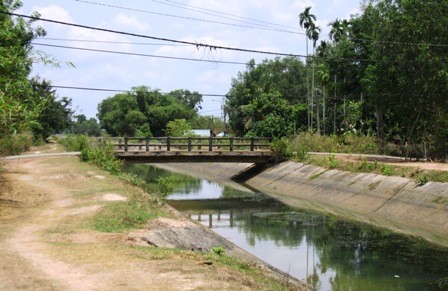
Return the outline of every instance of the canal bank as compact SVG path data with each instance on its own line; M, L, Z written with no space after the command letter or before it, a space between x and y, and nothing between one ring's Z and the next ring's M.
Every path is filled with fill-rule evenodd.
M319 167L293 162L284 162L269 168L247 180L246 184L260 191L268 194L291 206L321 211L386 228L401 233L424 238L431 242L448 247L448 205L435 202L437 197L448 197L448 187L447 183L430 182L420 186L413 180L399 177L362 173L353 173L336 170L327 170ZM192 164L158 164L157 166L173 171L192 175L196 175L222 182L231 183L230 178L250 166L250 164L232 163Z

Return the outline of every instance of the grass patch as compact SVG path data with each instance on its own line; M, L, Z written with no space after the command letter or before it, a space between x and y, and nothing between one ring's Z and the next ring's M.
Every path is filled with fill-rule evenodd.
M437 196L435 197L434 197L432 201L439 204L448 205L448 197L446 196Z
M316 179L321 176L321 175L325 173L325 171L323 171L321 172L313 175L308 179L312 180Z
M356 173L369 173L390 176L397 176L412 179L414 179L420 187L430 181L437 182L448 183L448 172L442 171L423 170L416 168L391 165L374 162L368 162L364 160L359 161L337 160L337 163L328 157L320 156L308 156L304 162L304 163L328 169L336 169Z
M7 135L0 138L0 156L17 155L30 149L33 144L33 138L32 134L26 133L18 134Z
M122 232L127 230L143 228L149 219L153 219L162 216L169 216L160 206L157 199L154 198L146 193L142 192L139 194L133 194L126 202L120 201L108 203L104 206L92 218L91 227L94 230L102 232Z
M378 181L370 184L369 185L369 190L373 191L374 190L378 187L381 182L381 180Z

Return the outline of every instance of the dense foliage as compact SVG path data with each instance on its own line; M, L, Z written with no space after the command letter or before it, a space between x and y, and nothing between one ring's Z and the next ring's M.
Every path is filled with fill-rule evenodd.
M306 71L304 65L300 60L291 57L282 59L266 60L259 65L255 65L254 59L248 63L246 72L239 73L237 77L232 80L232 87L227 97L226 107L229 114L229 123L232 129L238 134L247 134L253 136L260 136L279 137L293 134L295 121L304 129L306 128Z
M28 148L33 141L40 141L44 140L54 133L60 133L70 125L72 112L69 108L72 100L65 98L58 100L50 83L37 77L29 78L33 63L39 60L50 64L57 65L53 60L48 60L43 53L34 51L31 42L38 37L44 36L45 32L41 27L33 28L34 19L26 21L20 17L16 17L9 14L21 8L21 1L13 0L0 1L0 139L0 155L15 154ZM39 15L34 13L36 20ZM33 138L30 139L30 132Z
M199 109L202 101L202 97L199 93L186 90L179 90L173 91L168 94L163 94L157 90L151 90L148 87L143 86L134 88L131 92L117 94L102 101L98 106L98 116L102 128L108 133L113 136L140 136L144 137L153 136L162 136L166 133L164 131L169 121L180 119L191 120L197 117L197 109Z
M72 123L70 129L71 133L78 135L80 134L84 134L90 136L96 136L96 137L100 136L102 132L100 126L95 118L93 118L87 119L85 115L84 114L80 114L75 116L74 115L75 119Z
M313 42L313 53L305 64L293 58L270 60L257 65L252 60L248 63L246 71L238 74L237 78L233 79L226 103L231 128L239 134L271 136L275 138L291 135L294 125L296 129L306 129L317 133L342 135L351 133L377 137L380 152L409 156L430 157L440 159L446 158L448 147L448 36L446 29L448 25L448 0L432 1L410 0L369 0L363 2L361 13L348 19L337 19L331 23L330 41L321 43L316 47L320 29L315 26L316 16L310 13L309 6L300 16L300 24L307 29L307 35Z
M35 121L42 109L43 104L42 100L35 98L28 77L33 62L31 52L32 50L31 41L37 37L45 35L45 33L41 28L33 29L31 25L33 21L26 21L20 18L14 18L8 14L20 8L22 2L11 0L0 1L0 100L0 136L5 137L29 129L31 123Z

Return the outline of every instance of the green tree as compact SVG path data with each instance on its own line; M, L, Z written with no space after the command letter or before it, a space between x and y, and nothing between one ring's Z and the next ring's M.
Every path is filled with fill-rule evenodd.
M170 121L167 123L165 131L167 136L179 137L184 136L189 136L193 135L192 129L190 124L184 119L177 119Z
M302 28L305 28L306 32L306 56L307 64L309 58L308 45L309 33L309 29L313 26L315 26L313 22L317 20L315 15L310 13L311 7L306 7L304 11L303 12L299 14L299 23ZM312 130L313 111L312 106L310 95L310 91L309 72L307 68L307 95L308 125L308 129Z
M0 135L2 137L29 129L31 125L36 119L43 107L42 100L34 98L31 86L28 79L33 61L31 41L34 39L45 35L45 31L39 27L34 29L32 25L35 20L26 21L19 17L13 17L9 14L20 8L23 4L19 1L9 0L5 0L0 3L0 46ZM35 13L34 16L39 17Z
M114 136L162 136L168 122L177 119L184 119L189 120L193 119L197 116L197 112L195 108L198 108L199 100L195 99L189 103L186 99L182 99L183 94L192 98L185 90L181 90L173 91L175 96L160 93L159 90L152 90L146 86L133 87L131 92L117 94L102 101L98 106L98 118L103 129L110 134Z
M284 133L289 132L293 132L294 124L296 124L298 128L307 127L306 107L306 86L305 67L301 61L295 58L289 57L284 59L277 58L273 60L266 60L257 66L253 60L248 62L246 71L238 73L238 77L232 80L232 87L226 97L226 107L229 114L229 124L231 129L238 135L244 135L254 127L256 123L262 121L270 114L282 117L286 129Z
M61 133L65 130L71 127L71 119L73 112L70 108L71 104L71 99L64 97L57 101L57 99L55 90L51 86L51 82L44 80L41 81L38 77L30 79L30 83L32 87L33 95L35 96L36 102L42 104L42 108L35 121L31 125L35 140L45 140L52 134Z
M96 119L94 118L87 119L85 115L81 114L75 116L75 120L72 125L72 132L75 134L80 135L82 134L90 136L95 136L97 137L101 135L101 129Z

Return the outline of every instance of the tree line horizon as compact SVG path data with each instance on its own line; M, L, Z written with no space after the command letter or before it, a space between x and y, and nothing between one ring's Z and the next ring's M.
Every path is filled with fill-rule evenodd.
M238 73L231 81L231 87L224 100L224 112L228 117L227 125L217 118L214 126L210 117L198 115L202 100L201 93L182 89L163 94L146 86L133 87L131 91L117 94L103 100L98 106L98 126L110 135L121 136L159 136L167 134L167 124L176 120L185 121L170 124L184 129L217 126L239 136L260 136L276 139L291 138L297 133L306 131L321 135L359 135L376 137L380 154L387 143L408 147L418 155L427 154L431 157L442 160L446 159L448 147L448 35L445 30L448 25L448 0L433 2L417 0L363 0L362 12L347 19L337 19L330 23L330 41L320 41L321 28L316 25L317 17L309 6L298 15L298 24L306 30L307 56L304 61L294 57L267 59L257 65L253 59L248 61L245 70ZM65 127L88 120L80 114L77 121L69 107L71 99L66 98L58 101L49 81L29 77L32 64L32 39L46 35L42 28L32 29L31 22L19 18L13 21L10 16L1 13L0 20L9 29L2 29L3 43L0 48L7 53L0 56L0 62L5 64L13 57L16 62L2 71L0 104L3 120L0 130L5 136L30 131L45 138L48 134L62 131L60 120L66 120ZM20 1L9 0L0 5L2 11L14 11L20 7ZM52 110L60 115L59 123L50 118ZM45 111L48 119L39 121ZM12 47L21 49L13 53ZM91 127L96 120L90 119ZM308 39L312 50L308 50Z

